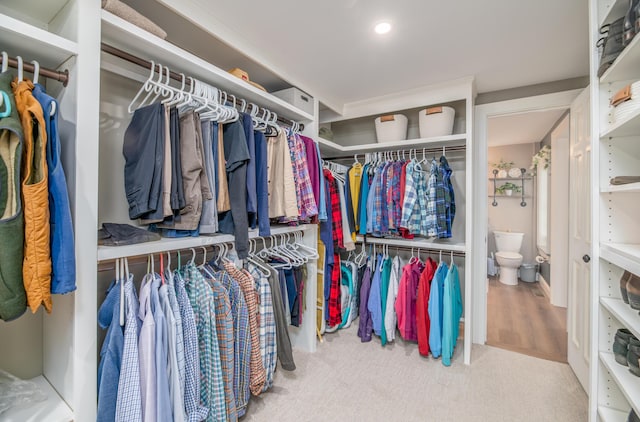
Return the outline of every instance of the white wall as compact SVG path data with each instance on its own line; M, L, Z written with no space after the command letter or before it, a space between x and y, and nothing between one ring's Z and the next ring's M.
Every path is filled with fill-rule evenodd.
M494 230L521 232L525 233L521 253L524 258L524 263L532 263L537 253L535 245L535 205L533 195L535 193L533 180L525 180L525 195L530 197L525 199L527 203L526 207L521 207L520 193L514 193L511 198L500 197L496 198L499 205L495 207L491 205L492 199L489 200L488 209L488 218L489 230L488 239L488 252L497 252L493 235ZM536 151L536 143L529 143L488 148L489 176L493 176L491 172L493 169L491 164L499 162L501 158L505 161L514 162L516 167L529 169L532 157ZM493 181L489 180L488 190L490 195L493 194ZM504 182L498 181L498 187ZM514 183L520 185L519 181Z

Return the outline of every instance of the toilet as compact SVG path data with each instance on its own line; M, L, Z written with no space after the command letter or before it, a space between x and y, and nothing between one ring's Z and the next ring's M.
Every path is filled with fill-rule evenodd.
M523 260L523 256L519 253L522 245L524 233L498 231L494 231L494 237L496 242L497 252L495 256L500 269L499 281L506 285L518 285L518 269Z

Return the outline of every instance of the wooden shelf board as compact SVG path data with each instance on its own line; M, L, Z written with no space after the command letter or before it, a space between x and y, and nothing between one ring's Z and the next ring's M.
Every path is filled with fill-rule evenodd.
M313 120L313 116L284 101L249 84L208 62L184 50L179 47L153 35L122 19L102 9L102 42L123 50L131 54L169 66L172 70L184 73L208 83L229 93L266 108L284 118L299 121L308 121ZM148 75L148 69L141 72Z
M601 422L627 422L627 417L628 419L629 412L625 412L615 409L604 406L598 406L598 412Z
M46 395L47 399L42 402L32 403L15 407L8 410L0 415L1 420L7 422L37 422L41 421L56 422L69 422L75 420L74 413L65 402L58 394L45 377L41 375L28 381L33 382L39 386Z
M26 63L32 60L37 60L41 67L56 68L68 59L78 53L78 47L77 43L40 28L21 21L0 13L0 38L2 41L2 50L7 52L11 58L20 55Z
M443 243L421 238L417 239L399 239L379 238L367 235L367 243L378 244L393 246L399 246L419 248L458 252L466 252L466 245L463 243ZM363 242L365 237L359 234L356 238L356 242Z
M640 244L603 243L600 244L600 257L624 269L636 274L640 274Z
M605 352L600 352L600 359L617 383L624 396L637 413L640 413L640 378L637 377L630 372L627 367L621 365L616 362L613 353Z
M629 183L631 184L619 185L609 185L600 191L603 193L611 193L618 192L631 193L635 193L640 192L640 183Z
M640 338L640 315L638 311L634 310L627 304L626 304L620 299L605 297L601 297L600 300L601 304L617 319L637 337Z
M216 244L234 242L234 235L221 235L201 236L175 239L171 238L166 238L156 241L124 246L98 246L98 261L106 261L126 257L139 256L158 253L174 250L180 250ZM288 233L315 228L318 226L309 224L298 226L277 226L271 228L271 235ZM259 235L257 230L249 230L249 238L257 238Z
M465 144L466 138L466 134L456 134L440 137L424 138L398 141L383 143L373 143L358 145L343 146L331 141L321 138L317 138L321 150L331 153L361 153L392 150L404 150L416 148L440 147L455 146L461 146Z

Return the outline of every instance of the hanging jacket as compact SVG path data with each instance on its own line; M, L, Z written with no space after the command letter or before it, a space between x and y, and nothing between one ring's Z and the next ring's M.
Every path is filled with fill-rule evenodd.
M443 322L442 345L442 363L446 366L450 366L459 331L459 322L463 312L458 270L457 266L454 263L450 268L446 276L444 284L443 307Z
M10 107L11 113L6 117L0 118L0 237L3 241L0 251L0 319L7 321L13 320L23 314L26 308L26 294L23 282L22 271L23 266L24 220L22 201L20 191L23 142L23 132L11 87L11 73L5 72L0 74L0 90L8 95L9 101L4 107Z
M425 263L425 267L420 276L416 306L417 333L418 339L419 353L424 356L428 356L429 352L429 340L430 320L428 310L431 283L437 267L436 263L429 257Z
M42 108L32 94L33 85L31 81L16 81L12 83L16 100L16 106L21 118L24 134L25 149L23 157L24 164L22 182L22 192L24 205L25 233L23 272L23 281L27 297L27 303L34 314L42 303L49 314L52 310L51 287L51 264L48 174L46 159L46 146L47 140Z
M431 289L429 299L428 312L430 320L429 345L431 352L434 358L440 357L442 352L442 339L443 317L443 311L442 306L444 290L444 280L448 271L447 264L441 261L431 282Z
M44 112L44 120L47 134L46 153L48 176L49 202L51 237L51 249L52 269L51 294L65 294L76 290L76 267L75 258L74 235L66 178L60 157L61 153L61 147L58 130L58 121L59 107L55 99L46 94L43 86L39 84L34 84L33 94L40 104Z

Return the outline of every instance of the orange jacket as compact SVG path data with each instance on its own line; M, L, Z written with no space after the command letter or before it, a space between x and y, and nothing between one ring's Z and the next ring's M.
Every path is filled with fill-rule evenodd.
M22 189L25 229L23 273L23 281L27 297L27 303L34 314L42 303L47 311L51 313L52 303L50 290L51 276L50 234L47 167L46 158L46 147L47 137L42 108L32 94L33 85L32 81L20 81L16 79L12 84L16 101L16 106L22 123L24 134Z

